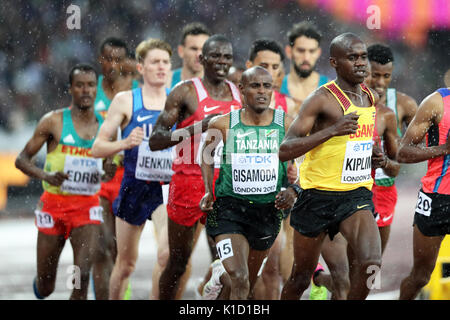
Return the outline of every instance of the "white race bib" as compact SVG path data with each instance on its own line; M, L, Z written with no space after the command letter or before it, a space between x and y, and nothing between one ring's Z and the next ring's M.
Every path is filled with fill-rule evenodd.
M104 222L103 217L103 209L101 206L97 206L89 209L90 219L90 220Z
M156 151L151 151L150 149L148 140L143 140L139 146L135 174L135 178L140 180L151 181L170 181L173 174L172 167L173 157L172 148L168 149Z
M276 191L278 180L279 157L277 153L231 153L231 160L232 177L233 187L233 192L237 194L246 195L268 194Z
M342 171L341 183L351 184L355 184L365 182L371 180L371 162L373 141L369 140L369 141L347 141L345 156Z
M213 159L214 163L214 168L220 168L221 163L222 159L223 149L224 145L222 140L217 145L214 150L214 155ZM203 132L205 133L202 133L197 152L196 160L196 164L197 162L201 167L202 161L202 153L203 147L205 143L207 132Z
M36 219L36 223L37 227L42 228L53 228L54 226L54 221L51 215L45 212L39 210L35 210Z
M87 195L94 195L100 190L101 176L103 171L102 168L102 159L78 157L67 155L65 159L64 172L69 175L69 179L64 181L60 188L61 190L72 194Z
M420 214L427 216L430 216L431 214L431 209L432 199L422 192L419 192L418 200L417 203L415 211Z

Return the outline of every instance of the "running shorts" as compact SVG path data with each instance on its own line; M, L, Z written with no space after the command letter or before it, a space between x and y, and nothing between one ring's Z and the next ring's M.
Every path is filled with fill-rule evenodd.
M291 211L291 226L301 234L308 237L316 237L323 232L327 232L331 240L339 231L340 223L358 211L363 210L370 210L373 215L374 207L372 199L372 192L363 186L354 190L342 192L325 191L314 189L306 189L301 192Z
M113 209L114 215L130 224L140 226L147 220L151 220L151 216L154 210L162 204L163 202L162 188L160 182L139 180L132 177L124 177L121 186L119 194L115 201L113 203Z
M222 197L216 199L213 205L213 210L208 214L206 224L206 231L208 235L214 238L219 235L224 234L241 234L245 236L251 248L255 250L267 250L271 248L280 230L283 218L283 214L281 210L276 209L274 203L264 204L258 204L250 201L229 197Z
M387 187L383 186L378 186L374 184L372 189L373 197L373 201L375 209L375 218L377 222L378 227L383 227L388 226L392 224L396 205L397 201L397 190L395 185Z
M421 189L418 195L418 200L416 206L414 218L414 223L423 235L430 237L435 236L443 236L450 233L450 195L434 193L426 193Z
M182 173L175 173L172 178L169 185L169 192L167 210L169 218L176 223L182 225L190 227L200 220L204 224L206 220L206 213L200 210L199 204L205 193L204 182L201 175L190 175ZM218 170L215 169L214 182L218 179Z
M101 187L98 193L100 197L107 199L110 203L112 206L112 204L119 194L120 189L122 180L124 175L124 168L125 167L121 166L116 168L116 172L114 176L111 180L107 182L101 183Z
M40 232L49 235L64 235L65 239L70 236L72 229L91 224L97 225L103 223L103 211L99 204L99 200L98 195L89 196L79 195L61 195L45 192L41 195L38 207L35 211L35 224Z

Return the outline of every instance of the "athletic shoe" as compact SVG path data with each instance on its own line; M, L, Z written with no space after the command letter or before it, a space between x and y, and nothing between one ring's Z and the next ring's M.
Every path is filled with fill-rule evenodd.
M123 300L131 300L132 291L131 288L131 282L129 282L128 286L125 292Z
M318 263L311 280L311 288L309 298L309 300L327 300L328 296L328 291L326 287L324 286L319 286L315 285L314 281L315 275L316 277L319 273L324 271L324 269L320 263Z
M41 300L46 298L42 296L41 296L37 288L36 279L37 281L36 276L33 280L33 290L34 294L38 300L39 299Z
M216 300L219 295L223 286L220 281L220 277L225 271L225 270L219 258L212 263L212 274L210 279L204 286L202 294L203 300Z

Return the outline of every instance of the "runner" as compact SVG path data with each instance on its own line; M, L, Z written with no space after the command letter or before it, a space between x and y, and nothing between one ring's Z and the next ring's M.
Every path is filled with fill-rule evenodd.
M199 59L204 44L211 34L207 27L203 24L198 22L188 24L183 28L181 42L178 46L178 54L182 61L182 67L177 69L173 70L168 82L170 85L167 87L172 88L181 81L203 76L203 67Z
M69 76L69 89L72 99L69 107L47 113L40 120L32 138L28 142L17 158L16 167L31 177L42 180L44 192L35 211L36 218L35 222L38 229L37 246L37 276L33 282L34 293L39 300L47 297L54 291L59 259L67 238L72 246L74 257L74 286L70 299L87 299L90 271L97 246L100 225L103 220L98 195L102 170L102 160L93 158L91 151L92 144L102 122L102 117L94 112L97 81L97 72L88 64L78 64L71 69ZM47 154L44 169L37 167L32 160L45 143L47 147Z
M269 108L272 96L272 77L266 69L256 66L244 71L239 88L244 98L243 108L216 118L210 122L207 136L203 151L202 171L206 193L199 204L203 211L209 211L206 227L208 235L214 238L221 261L229 279L224 281L224 286L229 284L230 288L220 295L220 299L247 299L252 293L260 269L264 267L263 262L267 257L280 229L283 216L281 209L286 209L292 206L297 196L298 186L289 187L285 191L280 191L286 176L287 164L279 161L277 155L279 145L290 122L283 111ZM222 139L224 144L220 174L216 184L215 195L213 190L214 164L211 154Z
M95 260L93 266L93 274L95 298L99 300L107 300L109 296L109 280L117 254L115 225L115 221L112 209L112 204L118 195L124 170L123 165L123 155L120 154L106 158L105 166L112 166L117 168L113 177L107 182L102 183L99 194L100 198L100 203L104 212L104 223L101 228L99 252L95 256ZM95 110L105 118L107 114L112 99L118 92L138 87L139 83L124 74L129 72L128 49L126 44L122 39L111 37L104 40L100 47L100 54L98 59L102 73L99 77L97 85L97 94L95 102Z
M421 181L422 186L419 192L414 218L413 247L413 266L409 275L402 281L400 289L400 299L414 299L422 288L428 283L435 266L442 240L450 231L449 216L450 190L448 170L447 164L450 152L448 133L450 122L449 116L450 102L450 88L442 88L427 96L421 103L400 144L397 159L399 163L417 163L428 160L428 169ZM420 145L426 137L426 147Z
M335 38L330 45L330 64L337 72L337 79L316 90L307 98L290 128L280 148L279 156L282 162L307 154L300 168L300 179L302 191L291 212L291 224L294 229L294 265L291 275L282 292L282 299L299 299L309 284L317 265L323 241L327 234L332 238L340 231L353 249L358 265L358 278L355 282L354 299L365 299L370 291L366 285L368 277L373 275L367 273L368 267L381 266L381 253L380 238L373 215L373 206L371 189L373 182L371 175L372 143L376 100L373 93L362 84L367 73L367 49L359 37L351 33L344 33Z
M205 42L200 59L204 69L204 78L194 78L175 87L169 96L164 110L159 117L150 140L150 150L161 150L176 145L176 156L173 167L174 174L170 183L169 197L167 209L169 218L168 225L169 244L170 252L168 264L160 278L160 299L174 299L179 284L199 234L196 227L199 220L206 215L199 209L199 203L204 193L204 187L199 164L201 159L198 151L205 138L199 133L206 131L208 122L212 117L241 107L239 91L226 77L233 62L233 54L231 42L225 37L221 35L213 35ZM173 132L169 131L176 125L177 129Z
M163 203L162 192L160 181L170 181L171 172L171 157L170 150L163 152L150 152L148 146L148 140L155 122L165 103L167 94L165 85L170 68L171 47L164 41L157 39L149 39L140 43L136 49L137 65L138 72L142 75L144 82L143 87L119 93L114 97L106 119L94 144L93 153L99 157L106 157L125 150L124 161L125 170L119 194L113 205L116 222L117 243L118 255L111 275L109 299L122 299L128 284L129 278L134 270L138 254L139 239L147 219L151 219L153 212ZM123 135L121 140L111 140L118 128L122 129ZM155 227L158 231L157 221L153 220Z

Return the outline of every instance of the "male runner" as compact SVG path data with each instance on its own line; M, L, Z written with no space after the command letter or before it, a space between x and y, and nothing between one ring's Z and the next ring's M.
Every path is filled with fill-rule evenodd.
M290 70L289 74L284 77L280 92L289 96L300 102L304 101L309 94L318 87L328 82L327 77L318 73L315 69L317 61L321 54L320 44L322 36L313 24L306 22L302 22L294 25L292 29L288 32L288 38L289 44L285 47L286 55L291 61Z
M204 78L194 78L175 87L170 94L166 103L165 108L158 119L150 140L150 150L160 150L176 145L176 155L173 166L174 174L169 186L169 196L167 208L169 219L168 224L169 246L170 250L168 263L160 278L160 299L174 299L180 278L184 273L193 248L198 237L195 233L198 222L205 214L199 209L199 203L204 193L204 187L199 164L201 160L198 151L204 140L204 136L201 132L206 131L208 122L212 117L241 107L239 90L226 77L233 62L233 54L231 42L225 37L221 35L213 35L205 42L200 59L204 69ZM175 124L178 129L173 132L169 131Z
M110 299L122 299L130 277L134 269L138 254L138 248L140 236L146 221L152 217L152 213L163 203L160 181L169 181L172 173L171 168L172 157L169 150L162 152L151 152L148 147L148 140L155 122L166 101L166 90L165 85L170 68L171 47L164 41L157 39L150 39L140 43L136 50L136 56L138 60L137 68L144 81L143 87L119 93L115 96L112 102L106 119L93 146L93 153L98 157L108 157L125 149L124 162L125 171L119 194L113 205L114 213L116 217L117 248L118 252L116 262L110 278ZM118 128L123 131L122 140L111 140Z
M95 297L99 300L107 300L109 296L109 281L116 257L117 253L115 234L115 227L114 216L112 210L112 204L118 195L124 171L122 160L124 155L112 155L106 159L105 165L112 165L117 168L113 178L107 182L102 183L99 194L100 198L100 203L104 212L104 223L101 228L99 252L95 256L95 260L93 266L93 273ZM97 94L95 102L95 110L105 118L113 98L118 92L138 87L139 83L135 80L128 78L125 74L128 68L127 64L128 49L126 44L122 39L111 37L104 40L101 45L98 61L101 67L102 75L99 76L97 87Z
M398 135L400 138L412 120L417 110L417 105L414 99L407 95L389 87L392 79L394 58L391 49L387 46L379 44L375 44L368 47L368 56L371 68L371 72L366 82L370 88L374 89L380 97L380 103L391 109L395 113L398 130ZM397 194L393 176L386 175L382 169L377 169L373 189L377 223L380 233L382 244L382 252L384 252L389 238L391 225L394 217Z
M203 67L199 59L204 44L211 34L207 27L203 23L194 22L187 25L183 28L181 42L178 46L177 50L178 54L182 61L182 67L174 70L168 80L169 86L167 87L172 88L181 81L203 76Z
M280 257L283 245L284 234L286 243L292 239L292 235L291 228L287 223L283 227L269 253L269 255L264 267L261 278L256 287L255 297L263 299L278 300L280 292L280 285L283 281L280 268L282 264L288 264L290 269L292 265L292 257L281 262ZM274 80L277 78L282 70L285 56L281 47L277 42L271 39L258 39L253 42L249 52L249 57L246 64L247 68L254 66L260 66L268 70ZM274 87L269 108L275 109L281 109L287 113L293 119L298 112L299 106L293 99L279 92ZM297 169L289 161L288 166L288 172L293 171L294 177L292 183L296 181ZM286 219L289 214L285 214L285 221ZM261 280L264 285L262 286Z
M42 117L32 137L16 159L16 167L31 177L42 180L44 192L35 212L38 231L37 248L37 275L33 283L34 292L37 298L42 299L50 295L54 290L59 258L67 239L70 239L74 255L74 286L70 299L87 299L90 271L97 246L99 226L102 222L102 209L99 203L98 192L100 185L102 166L101 160L93 157L91 147L102 121L101 115L94 113L94 102L96 94L97 78L96 72L90 65L78 64L71 69L69 76L69 92L72 97L71 106L50 112ZM45 143L47 146L47 155L44 169L36 167L32 160ZM79 279L75 278L79 274Z
M414 262L410 274L402 281L400 289L400 299L414 299L422 288L428 283L435 266L441 243L446 234L450 233L449 205L450 201L450 188L448 170L448 165L450 150L450 142L448 138L450 123L449 113L450 107L450 88L442 88L427 96L421 103L400 144L396 160L401 163L417 163L427 160L428 164L427 172L421 181L422 186L419 192L414 218L413 247ZM426 136L426 146L419 145Z
M300 168L300 182L303 190L291 211L291 224L294 229L294 264L291 275L282 292L282 299L299 299L309 284L317 265L323 241L327 234L332 238L340 231L353 250L358 264L358 278L355 284L354 299L365 299L370 291L366 284L371 273L367 273L368 267L381 266L381 252L380 239L376 224L372 214L373 206L371 189L373 182L371 175L372 147L376 101L372 92L362 84L367 73L367 52L366 47L359 37L351 33L345 33L335 37L330 46L330 64L337 72L337 79L316 90L306 99L280 147L279 157L282 162L307 154Z
M205 187L205 193L199 205L203 211L209 211L206 227L208 235L214 237L219 255L229 279L224 281L225 284L230 283L229 296L220 295L219 298L232 299L247 299L252 292L264 259L268 256L271 247L278 235L283 217L281 210L292 206L297 196L298 186L280 191L286 176L287 164L278 160L278 149L290 121L282 110L276 110L269 108L272 96L272 77L266 69L256 66L244 71L239 88L244 98L243 108L213 119L209 124L206 141L203 151L202 171ZM210 155L222 139L224 144L219 177L213 193L214 162Z

